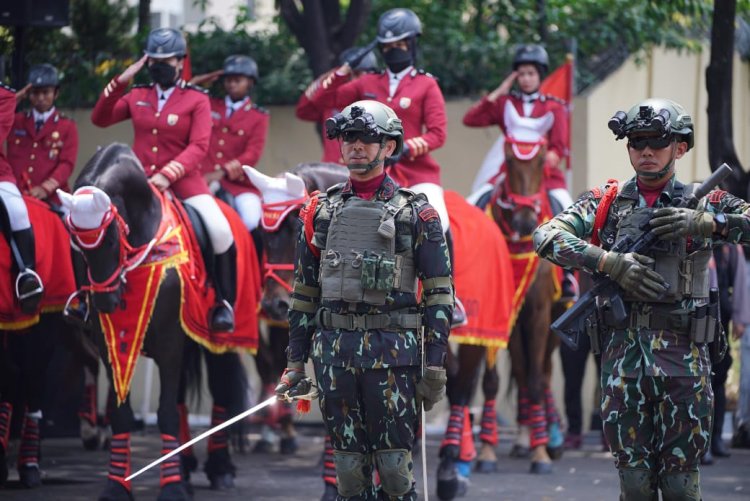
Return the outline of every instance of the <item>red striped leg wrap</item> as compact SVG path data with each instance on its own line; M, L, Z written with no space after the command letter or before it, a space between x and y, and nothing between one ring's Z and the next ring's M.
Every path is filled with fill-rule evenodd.
M168 484L181 481L180 465L179 454L161 463L160 482L160 487L163 487ZM163 456L169 453L178 447L179 445L177 438L170 435L162 434L161 436L163 444L161 454Z
M497 446L498 440L497 419L495 406L497 401L493 400L487 400L484 404L481 422L481 427L479 437L482 442L493 446Z
M84 393L78 413L79 418L84 419L92 426L96 426L97 420L97 409L96 402L97 404L96 393L97 389L95 384L87 384L84 388Z
M131 482L124 480L131 474L130 455L130 433L120 433L112 436L110 450L110 462L109 466L108 479L118 482L127 490L131 491Z
M0 402L0 447L2 451L6 451L9 438L13 406L10 402Z
M336 478L336 473L330 436L326 434L323 462L323 477L324 483L335 486L337 485Z
M552 392L550 388L545 388L545 398L546 418L548 425L555 423L560 424L560 417L555 404L554 398Z
M461 441L459 459L462 461L471 461L476 458L476 450L474 442L472 427L471 418L468 406L463 407L463 424L461 434Z
M520 387L518 393L518 398L517 421L518 425L530 425L530 402L528 394L528 387Z
M208 442L208 452L211 453L218 450L228 448L228 434L227 434L226 428L210 435ZM212 409L211 428L215 427L223 423L227 420L227 409L216 405L214 405Z
M40 441L39 428L39 421L41 417L41 412L36 412L32 413L26 412L24 419L21 436L21 442L18 459L18 466L38 466L39 458Z
M181 445L187 442L191 439L188 421L188 410L185 404L177 404L177 406L179 417L179 441ZM180 456L193 456L194 452L192 446L191 446L181 451Z
M440 447L453 446L460 447L461 441L461 433L463 425L463 421L464 407L456 405L451 405L450 415L445 435Z
M549 441L545 411L543 404L531 404L530 409L530 417L531 421L530 425L531 429L530 445L533 450L535 447L546 445Z

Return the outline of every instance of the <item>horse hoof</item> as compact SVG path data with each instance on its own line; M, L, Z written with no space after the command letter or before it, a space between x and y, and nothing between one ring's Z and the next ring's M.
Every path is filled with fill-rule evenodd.
M284 455L288 455L293 454L298 450L298 444L295 437L289 437L285 438L281 438L280 443L280 453Z
M183 482L172 482L163 486L157 499L157 501L190 501L192 497L186 488Z
M184 470L188 472L193 472L197 470L198 465L198 461L196 457L192 454L187 454L185 455L180 455L181 464Z
M557 447L549 447L549 446L545 449L552 460L558 460L562 458L564 452L564 448L563 446Z
M452 500L457 496L459 489L459 478L458 471L453 460L450 458L444 458L440 463L437 474L437 494L439 499L443 501Z
M529 457L531 452L529 447L522 445L518 444L514 444L510 452L510 457L515 458L519 458L524 459Z
M98 501L133 501L133 497L130 491L129 491L121 484L113 480L107 479L107 485L98 498Z
M20 484L27 488L34 488L42 485L40 471L38 466L33 466L25 465L18 468Z
M498 471L498 466L497 461L478 460L476 464L475 470L479 473L487 474L494 473Z
M319 501L336 501L338 493L336 486L325 482L324 492Z
M533 474L551 474L553 471L553 467L551 463L547 462L540 462L534 461L531 463L530 472Z
M235 488L234 480L234 476L230 473L223 473L225 474L209 475L210 487L211 490L227 490Z
M272 452L273 447L272 443L266 440L259 440L253 448L253 453L262 453L264 454Z

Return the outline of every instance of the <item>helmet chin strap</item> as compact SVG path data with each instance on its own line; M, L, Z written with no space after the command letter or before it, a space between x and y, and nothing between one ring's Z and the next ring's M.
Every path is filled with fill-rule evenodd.
M348 169L352 171L359 171L368 172L378 166L382 161L380 158L385 146L387 138L383 137L380 143L380 146L377 154L374 160L364 165L360 164L353 164L351 163L347 165Z
M637 177L648 180L658 180L663 178L667 175L674 164L676 155L676 147L677 143L675 140L672 144L672 152L670 161L666 164L664 168L656 172L652 172L642 171L636 170Z

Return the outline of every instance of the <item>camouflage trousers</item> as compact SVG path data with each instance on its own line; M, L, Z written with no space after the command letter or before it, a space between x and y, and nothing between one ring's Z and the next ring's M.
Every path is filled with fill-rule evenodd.
M414 445L419 416L416 404L416 384L419 378L420 368L412 366L395 367L384 369L365 369L353 367L341 367L323 364L316 361L314 365L319 392L319 403L325 425L334 451L356 452L370 456L369 465L375 464L373 455L375 451L389 449L404 449L411 451ZM391 499L396 500L417 500L414 488L404 496L389 498L373 487L359 496L336 499L359 500ZM371 479L372 471L371 465L365 475ZM409 471L413 471L413 464L409 464Z
M699 459L707 449L711 430L713 403L713 395L709 376L669 377L654 377L641 375L636 378L621 377L603 372L601 413L605 435L618 468L649 470L656 478L666 474L698 471Z

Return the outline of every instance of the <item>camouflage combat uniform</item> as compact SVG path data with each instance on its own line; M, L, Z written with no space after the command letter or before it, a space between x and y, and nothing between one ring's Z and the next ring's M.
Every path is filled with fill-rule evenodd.
M713 395L710 383L711 366L707 343L692 343L684 322L704 300L688 298L676 303L659 304L625 300L631 319L639 313L670 316L671 328L647 328L631 322L626 328L606 327L601 330L602 364L601 380L602 390L601 412L605 434L621 476L648 474L652 483L651 493L656 492L656 482L666 493L669 473L697 471L700 457L708 446L711 427ZM606 186L585 193L569 208L539 228L543 232L556 232L549 244L539 249L540 255L561 266L595 272L597 263L593 252L586 252L593 245L585 241L592 237L596 214ZM750 204L725 192L716 190L700 201L698 209L727 215L728 242L750 243L750 220L744 213L750 208ZM599 234L603 249L609 250L615 242L620 220L627 215L628 209L648 207L638 189L635 177L622 186L609 209L606 221ZM668 207L684 188L673 176L664 187L653 207ZM687 252L704 251L723 242L693 237L687 240ZM650 493L644 492L642 499L650 499Z
M365 454L368 458L362 469L368 478L375 462L370 456L378 450L399 449L412 451L419 415L415 397L415 386L421 374L420 328L415 324L410 328L341 328L331 328L329 314L338 315L341 322L348 314L354 323L364 321L365 316L404 314L405 324L413 323L416 318L424 329L426 365L442 367L447 349L452 311L451 265L439 218L423 196L400 189L387 175L373 197L375 201L388 202L396 196L406 196L408 200L395 218L395 250L397 254L413 256L414 268L425 292L425 306L421 307L415 292L388 291L384 306L319 298L321 287L321 259L325 260L330 227L337 223L336 209L361 200L352 189L350 181L333 187L324 194L319 194L311 225L304 222L310 215L310 202L302 211L303 226L297 247L295 285L290 308L290 337L287 360L298 361L312 357L320 396L320 407L334 450ZM369 499L377 497L371 489L361 496L347 499ZM413 488L405 495L394 499L417 499Z

